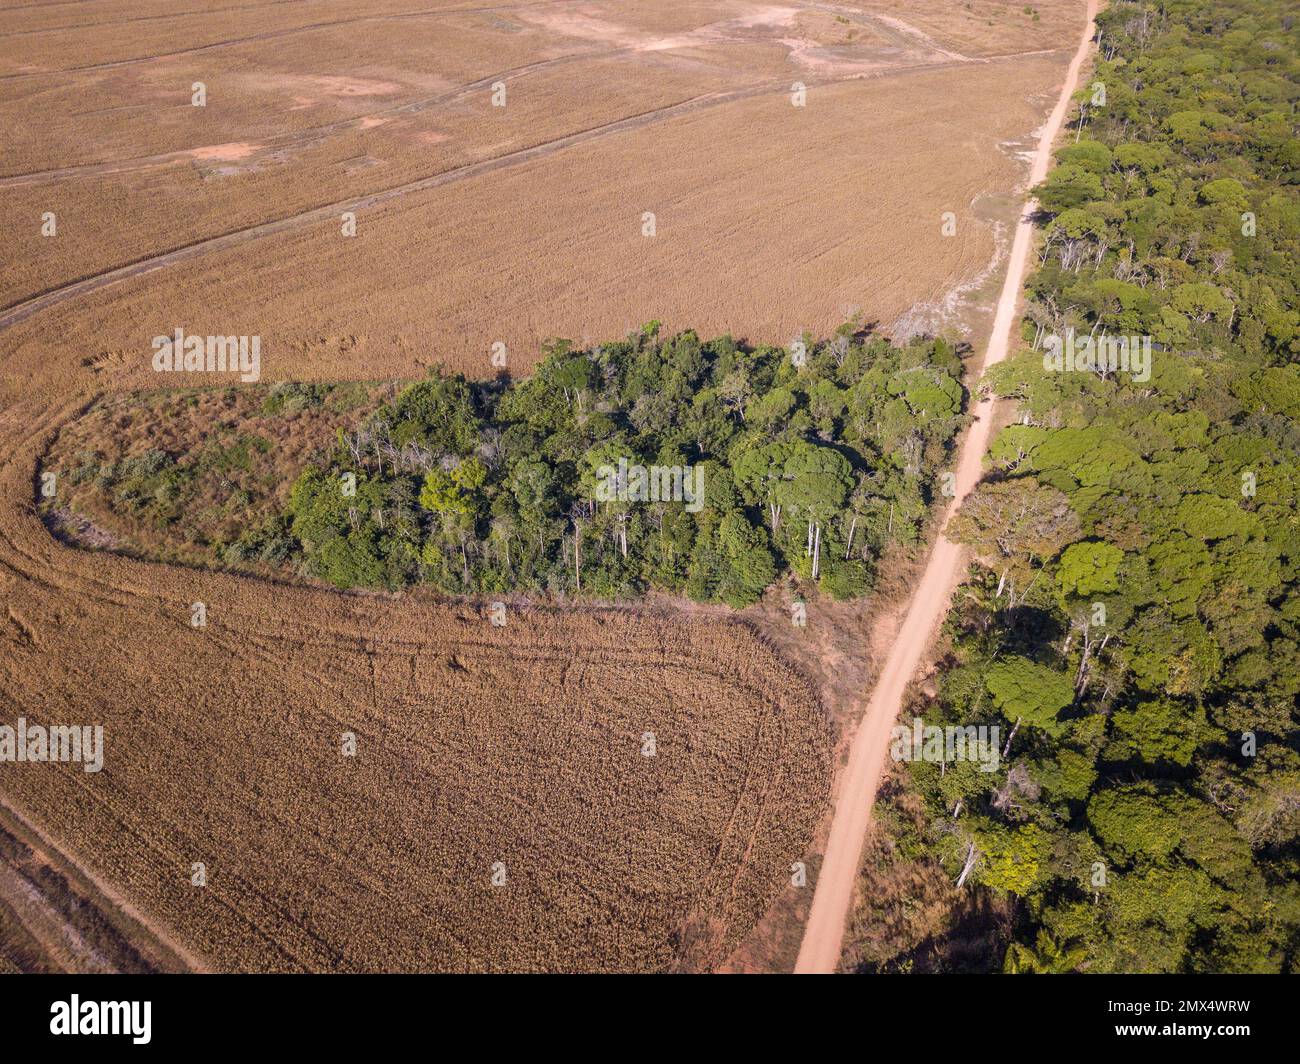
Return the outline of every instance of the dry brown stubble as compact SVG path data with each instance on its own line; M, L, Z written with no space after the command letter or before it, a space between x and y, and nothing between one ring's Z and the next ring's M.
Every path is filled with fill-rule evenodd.
M88 554L55 544L32 514L8 513L3 540L3 717L38 723L101 723L106 731L105 768L90 774L75 765L6 765L4 796L193 950L222 970L646 970L676 965L678 935L696 920L718 929L708 956L715 962L754 924L805 855L830 784L829 725L808 685L740 624L704 618L669 626L618 612L513 610L504 629L470 609L438 605L425 596L346 595ZM0 474L7 491L22 485L24 463L10 461ZM190 628L190 602L206 603L208 627ZM344 731L357 735L357 757L339 754ZM195 861L207 865L207 887L189 883ZM655 733L656 757L641 754L645 732ZM506 869L506 886L490 884L496 861Z
M143 259L149 271L89 294L71 292L0 332L0 673L6 717L106 724L108 767L96 777L71 766L5 766L0 789L82 862L219 968L653 967L717 961L786 884L789 864L805 852L829 790L828 727L806 684L744 628L715 621L536 613L505 631L420 597L347 596L74 551L53 541L34 513L34 471L53 431L100 393L155 386L148 341L167 331L261 334L270 379L411 377L433 359L485 374L487 343L504 338L520 370L546 335L602 339L648 318L779 342L802 328L825 331L855 309L886 322L986 269L994 245L987 225L959 223L958 238L940 241L938 216L1023 180L1023 163L998 143L1021 138L1041 120L1067 57L1062 52L968 63L999 51L968 16L932 3L900 17L932 43L870 18L854 44L820 8L892 13L889 5L804 5L795 18L698 35L660 50L636 43L693 34L769 6L735 3L577 4L601 24L575 33L500 8L442 19L443 50L418 18L298 32L291 3L257 15L279 37L219 44L234 33L196 18L179 33L161 4L31 8L3 44L0 111L18 131L8 175L57 170L4 188L7 304ZM1078 5L1055 0L1039 29L1015 24L1011 52L1062 47ZM221 90L229 107L200 111L174 100L211 69L240 73ZM337 204L383 190L398 192L362 211L356 240L338 238ZM505 116L484 112L485 84L507 74L512 103ZM626 756L648 719L663 730L658 759ZM215 49L136 63L176 35ZM336 757L338 733L351 727L363 740L355 763ZM809 107L796 112L786 94L796 76L810 85ZM36 236L42 210L59 213L60 237ZM189 629L189 602L208 603L209 629ZM506 863L510 887L483 887L493 860ZM347 18L381 4L311 5ZM659 237L640 238L641 211L659 214ZM207 862L209 887L189 886L190 863ZM112 64L83 74L41 74L39 68ZM195 253L174 263L147 260L199 242ZM25 30L68 25L44 43Z

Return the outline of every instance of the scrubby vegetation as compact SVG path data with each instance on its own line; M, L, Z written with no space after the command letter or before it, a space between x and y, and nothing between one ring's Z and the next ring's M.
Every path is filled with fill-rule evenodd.
M973 965L1016 971L1280 971L1300 968L1300 596L1296 596L1300 557L1300 319L1296 308L1300 239L1300 145L1296 139L1300 27L1260 0L1172 0L1159 6L1118 0L1099 19L1104 107L1087 91L1077 119L1082 136L1059 151L1059 164L1042 189L1044 262L1032 280L1025 353L991 374L994 388L1019 402L1019 417L994 445L988 479L966 504L952 527L980 559L947 626L951 649L926 716L935 723L998 723L1010 751L992 775L972 762L911 764L911 783L925 799L924 816L901 818L900 854L940 859L953 882L963 873L996 899L1019 899L1014 926ZM1146 334L1157 342L1149 381L1120 372L1049 372L1038 350L1045 333ZM901 956L877 948L866 966L897 967Z
M56 532L85 545L191 564L271 570L289 563L297 550L284 514L293 480L314 455L330 448L340 430L352 427L380 404L384 389L368 384L283 384L106 396L62 428L42 463L40 502L44 517Z
M914 542L920 534L937 476L962 419L961 359L943 341L917 341L900 348L847 327L834 340L792 350L741 345L726 337L703 343L692 331L661 339L654 324L626 340L583 352L557 342L527 380L479 384L439 373L404 390L356 431L342 435L330 458L306 470L293 489L288 513L308 571L340 586L400 587L422 580L450 593L523 592L616 599L658 589L741 606L754 601L787 570L840 598L862 593L871 583L874 562L887 545ZM637 501L634 477L625 499L606 490L621 466L684 470L685 496Z

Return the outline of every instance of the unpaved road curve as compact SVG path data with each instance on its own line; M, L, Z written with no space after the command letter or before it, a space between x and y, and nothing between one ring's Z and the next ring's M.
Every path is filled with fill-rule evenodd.
M894 643L880 673L851 746L849 760L837 794L827 846L794 972L799 973L835 973L842 953L842 941L878 783L885 762L891 729L905 692L934 633L943 618L962 569L962 549L941 533L931 554ZM1007 353L1033 238L1031 199L1017 226L984 362L985 368L1002 360ZM1029 176L1031 188L1045 178L1055 140L1061 129L1093 36L1098 0L1087 0L1086 25L1055 107L1041 133ZM982 458L988 447L993 411L991 397L979 401L957 465L955 497L944 516L944 525L980 478Z

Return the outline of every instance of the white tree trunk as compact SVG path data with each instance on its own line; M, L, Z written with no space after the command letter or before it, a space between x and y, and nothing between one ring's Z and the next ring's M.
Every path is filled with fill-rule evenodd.
M973 842L969 844L968 852L964 866L958 879L955 885L959 888L963 885L967 877L978 859L978 855Z
M1013 725L1012 731L1009 735L1001 755L1004 760L1007 757L1020 722L1019 716Z

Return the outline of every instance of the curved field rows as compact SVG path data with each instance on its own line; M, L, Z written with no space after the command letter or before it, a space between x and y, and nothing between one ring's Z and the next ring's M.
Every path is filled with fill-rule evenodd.
M790 864L804 858L830 787L830 729L809 687L742 626L703 619L665 627L621 612L512 611L503 629L472 610L438 606L421 597L353 596L157 566L61 547L22 504L36 432L18 429L12 408L4 420L4 532L0 542L3 719L45 723L101 723L105 731L104 771L86 774L78 765L5 765L0 783L5 799L135 901L149 916L219 970L644 970L680 964L679 935L688 932L691 963L715 963L745 934L787 882ZM207 627L189 626L193 601L206 603ZM205 864L207 886L191 885L192 863ZM356 757L340 753L344 732L356 735ZM643 755L646 732L654 733L655 757Z
M721 32L757 5L727 0L700 15L690 4L600 5L606 20L568 19L568 4L522 5L506 28L489 8L445 31L501 50L447 52L437 73L389 70L367 55L362 89L402 81L385 105L437 97L528 61L618 46L617 59L548 65L527 77L504 117L457 99L360 132L352 121L375 104L340 92L297 36L219 50L276 76L216 89L244 107L214 107L201 118L169 94L206 72L185 57L86 73L86 92L49 89L45 143L28 136L26 171L256 142L269 132L345 124L326 146L247 167L177 166L6 190L15 239L13 303L203 240L205 253L6 320L0 344L0 720L105 726L104 771L70 765L0 764L0 799L212 969L646 969L717 964L789 884L790 864L806 859L831 786L831 730L807 683L743 626L704 617L661 621L613 612L511 612L506 628L419 596L346 595L84 552L56 543L35 513L37 460L58 428L100 394L154 386L149 339L180 324L193 333L263 335L267 379L416 377L432 359L484 374L489 340L507 340L518 369L550 334L601 339L648 319L781 341L803 328L830 329L855 309L884 319L984 270L995 242L971 205L1020 169L1011 140L1031 126L1065 58L1054 52L1001 61L975 47L983 25L967 18L961 41L890 29L858 44L824 4ZM334 205L383 191L351 240L341 239ZM39 78L17 77L0 89L0 111L28 114ZM1012 50L1034 51L1056 32L1018 17ZM798 76L815 90L803 111L767 88ZM905 43L934 68L883 76ZM46 241L31 222L48 209L59 214L59 238ZM992 126L972 127L969 95L983 93ZM649 245L640 234L642 210L659 210L660 235ZM939 237L942 211L960 214L956 239ZM321 226L276 222L319 208ZM189 625L194 602L206 604L206 628ZM340 755L342 732L357 736L356 757ZM711 33L671 47L675 33Z

